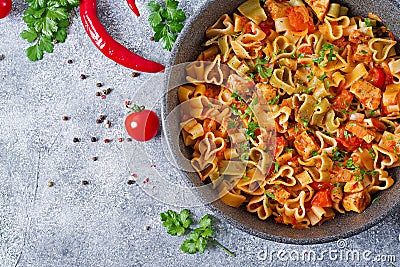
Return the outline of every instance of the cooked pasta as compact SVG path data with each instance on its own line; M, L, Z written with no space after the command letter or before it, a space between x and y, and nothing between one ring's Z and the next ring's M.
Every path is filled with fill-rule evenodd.
M224 203L233 207L243 207L263 220L272 217L278 222L300 228L318 225L335 217L335 213L362 212L371 204L373 195L392 186L395 181L387 172L388 168L400 166L400 57L396 55L394 48L396 43L392 34L377 15L370 13L368 18L347 16L347 7L325 0L265 1L247 0L233 15L225 14L206 30L205 50L198 56L198 60L187 67L187 85L178 87L178 95L181 102L182 134L185 144L193 149L191 163L202 181L214 183Z

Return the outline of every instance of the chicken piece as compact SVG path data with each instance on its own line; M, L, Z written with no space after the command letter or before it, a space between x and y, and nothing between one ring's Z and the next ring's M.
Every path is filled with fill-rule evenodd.
M320 21L322 21L328 10L330 2L329 0L305 0L305 1L313 10L317 16Z
M346 130L352 133L359 138L363 139L365 142L370 143L376 138L376 136L375 132L368 129L364 126L359 123L352 121L350 122L348 122L345 127Z
M386 114L390 116L393 116L400 115L400 85L398 84L387 85L385 92L383 94L382 104Z
M362 44L358 45L353 57L354 60L357 61L368 63L372 61L372 53L369 48L366 44Z
M365 43L363 44L368 44L370 37L361 32L357 30L353 30L350 34L349 37L349 41L352 43L356 44L360 44Z
M370 83L362 79L357 81L350 87L350 92L354 94L359 101L368 109L370 110L374 110L378 108L380 104L382 96L382 94L381 90Z
M270 16L274 21L279 18L287 17L286 10L286 9L291 6L286 2L279 3L273 0L267 0L264 6L265 7L267 8L268 13Z
M265 100L269 101L270 100L274 99L277 95L277 88L276 88L269 84L259 83L257 85L256 83L256 88L261 92Z
M302 133L295 138L294 145L297 151L304 159L308 159L312 153L314 151L318 151L319 149L318 145L312 137L310 137L306 131L303 131Z
M368 205L370 204L371 200L370 194L369 194L367 190L363 190L363 191L355 193L345 193L345 195L343 199L343 206L346 211L354 211L360 213L365 210Z

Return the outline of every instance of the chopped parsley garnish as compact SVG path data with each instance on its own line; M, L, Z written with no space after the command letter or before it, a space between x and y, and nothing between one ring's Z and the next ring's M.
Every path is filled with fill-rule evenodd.
M328 58L328 62L330 62L334 60L336 60L334 49L334 45L329 43L325 43L322 47L322 49L318 52L319 56L318 58L314 58L313 61L314 62L318 64L321 64L324 59L325 55L325 52L329 50Z
M313 72L309 72L311 73L307 76L308 81L309 81L314 77L314 73Z
M239 37L239 36L243 34L243 29L242 31L234 34L231 34L231 36L235 39Z
M300 53L298 56L298 58L304 58L305 56L305 54L304 53Z
M366 54L367 54L369 53L365 50L361 50L361 53Z
M371 148L370 147L369 151L368 151L372 158L375 158L376 156L376 155L373 149Z
M373 204L382 198L380 197L382 196L378 196L376 197L372 200L371 204Z
M242 111L237 109L237 108L236 104L232 104L230 108L230 109L232 113L233 114L239 116L243 115L242 114Z
M308 128L309 124L309 121L307 119L303 118L300 119L304 122L303 123L304 127L307 128Z
M314 150L311 152L311 156L316 157L314 156L318 156L318 151Z
M340 162L344 161L344 159L346 156L347 152L345 151L339 150L336 146L332 153L332 160L335 161Z
M313 85L312 87L303 89L303 92L307 94L308 94L312 93L315 88Z
M272 105L276 104L279 100L280 99L280 95L278 95L272 99L268 101L268 104Z
M245 175L244 174L242 178L245 180L250 180L250 177L249 177Z
M311 64L310 63L304 64L299 63L298 65L300 68L304 68L311 67Z
M324 80L327 76L325 73L318 78L320 81L324 81Z
M292 152L295 150L292 148L286 147L285 150L285 152Z
M355 135L353 133L349 133L346 129L343 133L346 140L348 140L349 136L350 137Z
M228 128L231 129L235 128L236 126L235 122L233 121L228 121Z
M255 71L259 73L261 77L265 79L266 78L270 78L272 75L273 71L272 69L265 66L265 64L268 64L270 59L269 57L262 59L259 57L257 57L255 65Z
M266 191L265 190L265 194L267 198L275 199L275 195L273 193Z
M365 25L368 27L372 27L371 20L369 18L365 18L364 21Z
M278 163L279 162L274 162L274 172L277 173L278 172L280 167Z
M358 170L359 168L359 166L351 159L353 158L350 158L346 160L346 168L349 169L354 170Z
M260 128L258 122L252 121L248 124L248 126L246 130L246 136L247 136L253 139L256 139L257 135L256 137L255 131Z
M326 81L325 84L325 86L327 89L330 88L331 85L329 81Z

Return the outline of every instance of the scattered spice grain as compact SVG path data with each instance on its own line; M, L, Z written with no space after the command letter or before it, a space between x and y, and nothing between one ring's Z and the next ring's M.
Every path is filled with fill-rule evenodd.
M54 182L50 181L48 181L47 184L48 187L53 187L54 186Z
M80 79L84 80L85 79L88 77L84 74L81 74L80 77Z
M82 180L82 185L88 185L90 183L86 180Z

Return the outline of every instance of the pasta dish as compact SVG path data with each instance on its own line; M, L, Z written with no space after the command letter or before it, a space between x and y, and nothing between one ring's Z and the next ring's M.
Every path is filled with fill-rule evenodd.
M233 207L245 207L248 212L256 214L262 220L272 217L276 222L290 225L295 228L306 228L317 225L334 218L337 213L355 212L362 213L374 200L376 193L392 186L395 182L387 170L400 165L400 83L400 57L396 55L394 35L377 14L369 13L368 17L350 16L346 7L328 0L307 0L273 1L248 0L238 7L234 14L224 14L206 30L205 50L186 69L186 79L188 83L178 88L178 96L181 103L181 132L185 146L192 147L191 164L203 182L212 183L214 190L220 194L222 202Z

